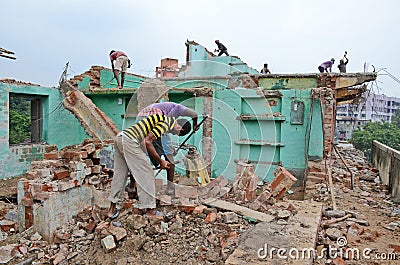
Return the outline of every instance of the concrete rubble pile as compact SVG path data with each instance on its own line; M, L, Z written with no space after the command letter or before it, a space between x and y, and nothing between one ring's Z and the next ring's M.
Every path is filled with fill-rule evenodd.
M329 185L323 183L317 184L317 191L314 195L314 201L325 201L325 206L322 212L323 216L321 223L321 228L318 235L317 254L329 247L344 248L350 250L357 247L366 246L372 249L372 253L394 253L400 251L400 246L395 244L391 244L380 237L388 233L398 233L400 230L400 206L392 201L386 186L381 183L378 171L370 165L365 158L362 152L352 147L347 146L339 147L339 152L348 164L351 171L355 179L355 186L353 191L350 187L350 174L339 157L335 157L332 166L332 176L335 182L334 189L335 197L338 203L335 210L332 204ZM357 264L358 257L338 257L330 259L328 258L318 260L317 264ZM376 216L382 215L382 220L377 221Z
M276 178L270 185L259 186L261 180L254 173L254 167L244 163L238 164L234 183L220 176L212 180L206 185L202 186L192 178L180 177L175 186L174 194L170 195L165 194L166 186L161 179L156 178L157 208L166 214L163 219L134 215L132 205L136 202L125 193L125 200L120 216L115 220L110 220L107 216L107 204L94 202L91 206L83 207L67 221L63 222L48 235L44 237L38 230L33 219L35 206L44 204L55 193L64 193L85 186L90 186L107 193L113 173L101 160L101 152L110 144L87 138L81 145L67 147L59 151L53 145L47 148L44 160L32 163L32 167L19 183L19 210L23 209L24 215L17 223L15 219L10 227L20 232L3 241L3 247L11 250L1 252L0 260L24 260L30 257L35 265L41 262L52 264L92 264L84 254L90 252L92 257L99 257L98 263L110 264L115 262L101 263L107 254L127 247L132 249L132 257L122 258L119 264L136 264L138 260L149 258L174 262L189 260L193 262L200 259L207 263L220 262L226 259L236 247L241 233L258 220L226 209L204 205L203 200L210 199L232 201L238 205L250 206L254 209L269 213L273 218L285 220L296 214L295 206L285 204L272 206L297 180L281 166L275 173ZM67 204L63 206L65 212L71 206Z

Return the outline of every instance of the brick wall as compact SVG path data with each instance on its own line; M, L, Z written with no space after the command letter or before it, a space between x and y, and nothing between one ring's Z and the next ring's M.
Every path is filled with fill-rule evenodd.
M212 125L213 115L212 117L213 111L213 98L211 97L204 97L204 105L203 107L204 111L204 115L208 115L208 118L204 121L203 126L203 137L210 140L212 139ZM210 176L211 172L212 158L212 151L213 143L210 141L203 141L202 150L203 158L204 156L205 163L207 166L207 171Z
M0 179L13 177L21 175L27 172L32 161L37 161L43 159L45 151L45 145L35 144L29 145L22 145L12 146L8 149L0 153Z

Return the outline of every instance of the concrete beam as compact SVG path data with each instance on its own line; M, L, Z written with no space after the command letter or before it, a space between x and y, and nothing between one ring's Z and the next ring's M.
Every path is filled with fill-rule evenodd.
M335 88L337 89L350 87L363 84L367 82L374 81L375 81L377 77L377 73L359 73L355 74L346 74L340 75L336 77L336 84Z

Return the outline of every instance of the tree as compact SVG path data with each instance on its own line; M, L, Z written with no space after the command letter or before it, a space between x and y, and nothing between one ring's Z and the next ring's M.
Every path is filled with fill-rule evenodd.
M400 109L397 109L395 113L391 118L391 122L395 125L400 129Z
M369 157L371 156L371 152L372 142L374 140L378 141L396 150L400 150L400 127L397 127L394 123L390 123L384 122L383 123L377 122L370 122L365 125L364 128L357 128L353 133L351 141L357 149L363 151L366 156Z
M30 109L31 105L29 100L25 98L19 97L14 97L10 97L9 125L9 144L17 144L23 142L30 141L31 135L31 122Z
M9 114L10 120L9 129L10 127L9 134L9 143L12 144L17 144L26 141L30 141L31 135L31 127L30 129L31 121L30 116L22 115L21 114L14 110L10 110Z

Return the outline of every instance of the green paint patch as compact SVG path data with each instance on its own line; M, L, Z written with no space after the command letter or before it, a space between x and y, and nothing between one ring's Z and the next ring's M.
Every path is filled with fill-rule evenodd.
M288 84L289 80L287 79L281 79L276 82L275 83L271 88L274 89L284 89L286 88L285 83Z

